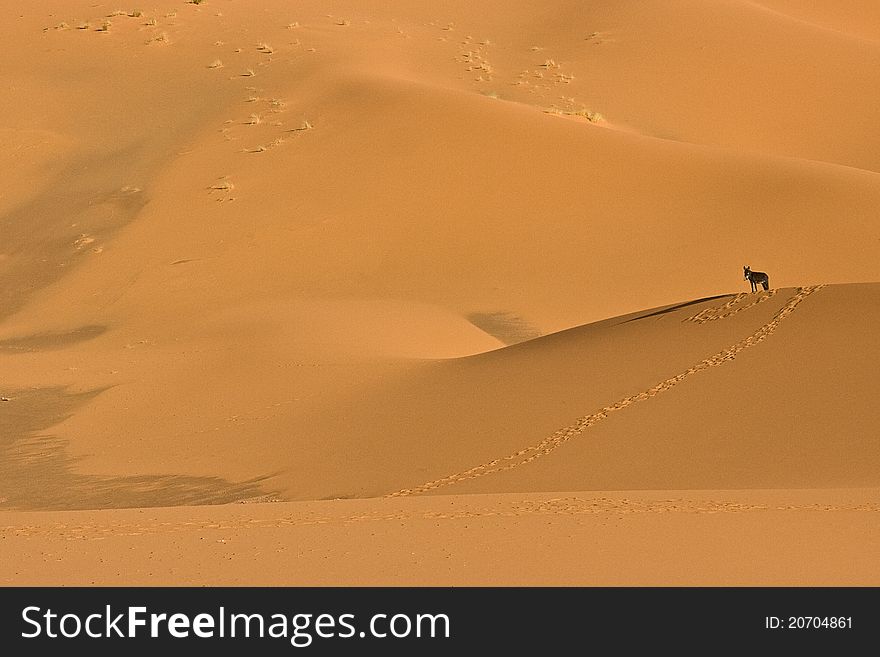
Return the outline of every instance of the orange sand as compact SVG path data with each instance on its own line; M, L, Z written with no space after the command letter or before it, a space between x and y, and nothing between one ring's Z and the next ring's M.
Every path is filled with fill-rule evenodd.
M878 382L880 147L880 10L869 0L744 0L501 2L267 2L163 0L137 9L73 0L50 0L37 6L0 2L7 45L0 57L0 397L0 583L14 584L877 584ZM772 291L745 295L744 264L769 273Z

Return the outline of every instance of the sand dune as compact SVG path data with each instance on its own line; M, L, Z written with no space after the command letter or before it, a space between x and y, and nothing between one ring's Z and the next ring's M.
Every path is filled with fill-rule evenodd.
M880 306L878 99L874 83L880 73L880 15L873 3L775 0L532 2L345 3L218 0L195 4L165 0L139 10L54 0L34 8L0 1L0 20L11 27L0 68L0 174L0 523L18 565L4 567L0 582L124 583L54 525L104 527L116 550L182 550L195 555L182 571L143 569L135 578L149 583L204 582L204 575L190 543L224 525L254 550L266 541L316 540L313 555L279 555L286 569L337 553L328 547L348 525L343 507L387 526L406 508L401 533L426 550L412 568L393 572L375 563L385 543L358 556L368 583L870 583L878 579L868 555L846 576L834 564L772 574L781 556L749 569L771 526L781 547L853 520L852 530L819 541L837 555L870 538L878 473L875 325ZM636 557L620 545L644 534L640 549L655 550L676 531L693 543L687 557L705 567L684 574L674 552L624 576ZM514 575L517 546L542 533L549 517L553 535L529 558L543 560L572 531L580 542L528 579ZM577 565L597 534L621 557L617 576ZM756 540L729 568L718 571L715 538L745 533ZM135 510L149 509L156 527L185 526L126 539ZM769 272L771 291L745 294L744 264ZM453 507L475 509L477 544L464 541ZM634 498L651 508L618 528L605 522ZM495 570L476 553L509 533L504 560ZM715 515L705 501L756 505L767 513ZM65 545L60 568L33 572L49 544ZM321 580L293 574L286 583L346 582L353 574L341 566ZM262 583L260 571L217 574L214 583ZM283 518L332 515L325 534ZM583 510L598 498L618 500L585 523ZM438 545L457 546L447 571ZM580 499L557 517L554 499ZM523 503L546 511L520 514Z

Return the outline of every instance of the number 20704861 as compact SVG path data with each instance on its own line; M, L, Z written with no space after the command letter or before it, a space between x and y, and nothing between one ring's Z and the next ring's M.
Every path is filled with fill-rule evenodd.
M765 616L765 629L852 629L852 617L816 616L791 616L787 617Z

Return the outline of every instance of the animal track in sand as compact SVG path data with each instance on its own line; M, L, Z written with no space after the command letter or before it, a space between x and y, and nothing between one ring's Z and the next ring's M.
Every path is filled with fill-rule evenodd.
M706 309L681 321L686 322L691 322L700 324L730 317L761 303L768 300L776 295L778 289L772 289L765 294L761 293L749 303L733 308L741 301L747 298L752 297L752 293L740 293L734 296L728 301L720 307Z
M800 288L773 317L770 321L742 340L703 360L684 371L659 383L648 390L626 397L589 415L577 419L574 423L562 428L535 444L503 457L478 465L467 470L440 478L415 487L402 489L385 496L392 497L415 495L457 483L522 466L548 454L615 412L634 404L651 398L677 385L685 379L699 372L734 360L739 353L758 344L774 333L781 322L789 316L803 300L825 286L819 285Z
M59 540L103 540L113 536L157 535L192 531L266 529L366 522L411 521L450 521L483 518L512 518L532 516L607 515L626 516L677 513L696 514L784 512L880 512L880 504L869 502L853 504L753 504L727 500L673 498L658 500L635 500L624 497L567 497L502 501L496 505L465 509L430 510L422 511L396 508L355 513L321 514L284 508L286 513L280 517L262 518L225 518L221 520L158 521L102 523L53 523L49 525L24 524L0 526L0 537L7 538L43 536ZM271 495L240 500L242 504L267 503L273 504L280 501L277 496Z

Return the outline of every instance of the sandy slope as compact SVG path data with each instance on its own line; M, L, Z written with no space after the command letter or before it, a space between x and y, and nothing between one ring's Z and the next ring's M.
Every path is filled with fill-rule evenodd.
M880 18L873 3L775 0L532 2L349 3L213 0L198 6L167 0L133 11L76 0L30 7L0 1L0 20L11 28L0 61L0 175L0 397L0 505L9 528L28 521L46 527L73 509L91 509L88 521L113 527L130 512L107 507L162 507L268 499L368 498L357 507L383 513L379 497L396 493L437 498L423 503L432 513L473 501L595 495L590 491L791 491L878 488L877 348L872 330L880 312L880 280L878 99ZM150 511L170 518L278 515L274 505ZM45 531L28 538L7 530L22 567L10 581L27 581ZM739 296L743 263L769 272L773 294ZM486 541L503 531L540 532L540 519L480 520ZM798 511L779 519L791 540L815 529L815 514ZM513 582L510 564L487 576L452 569L449 582ZM529 582L598 579L560 565ZM423 545L453 541L448 530L410 527ZM702 516L674 515L688 537L709 532ZM732 567L724 582L779 581ZM770 514L744 519L751 533L765 531ZM830 562L810 582L844 577ZM670 567L638 581L678 581ZM584 518L559 519L557 540ZM861 538L845 533L832 550L846 550ZM877 579L867 564L847 582ZM653 525L647 541L662 542L668 534ZM739 514L720 532L744 531ZM849 507L825 514L845 524ZM90 567L96 581L123 581ZM236 535L260 545L242 524Z

